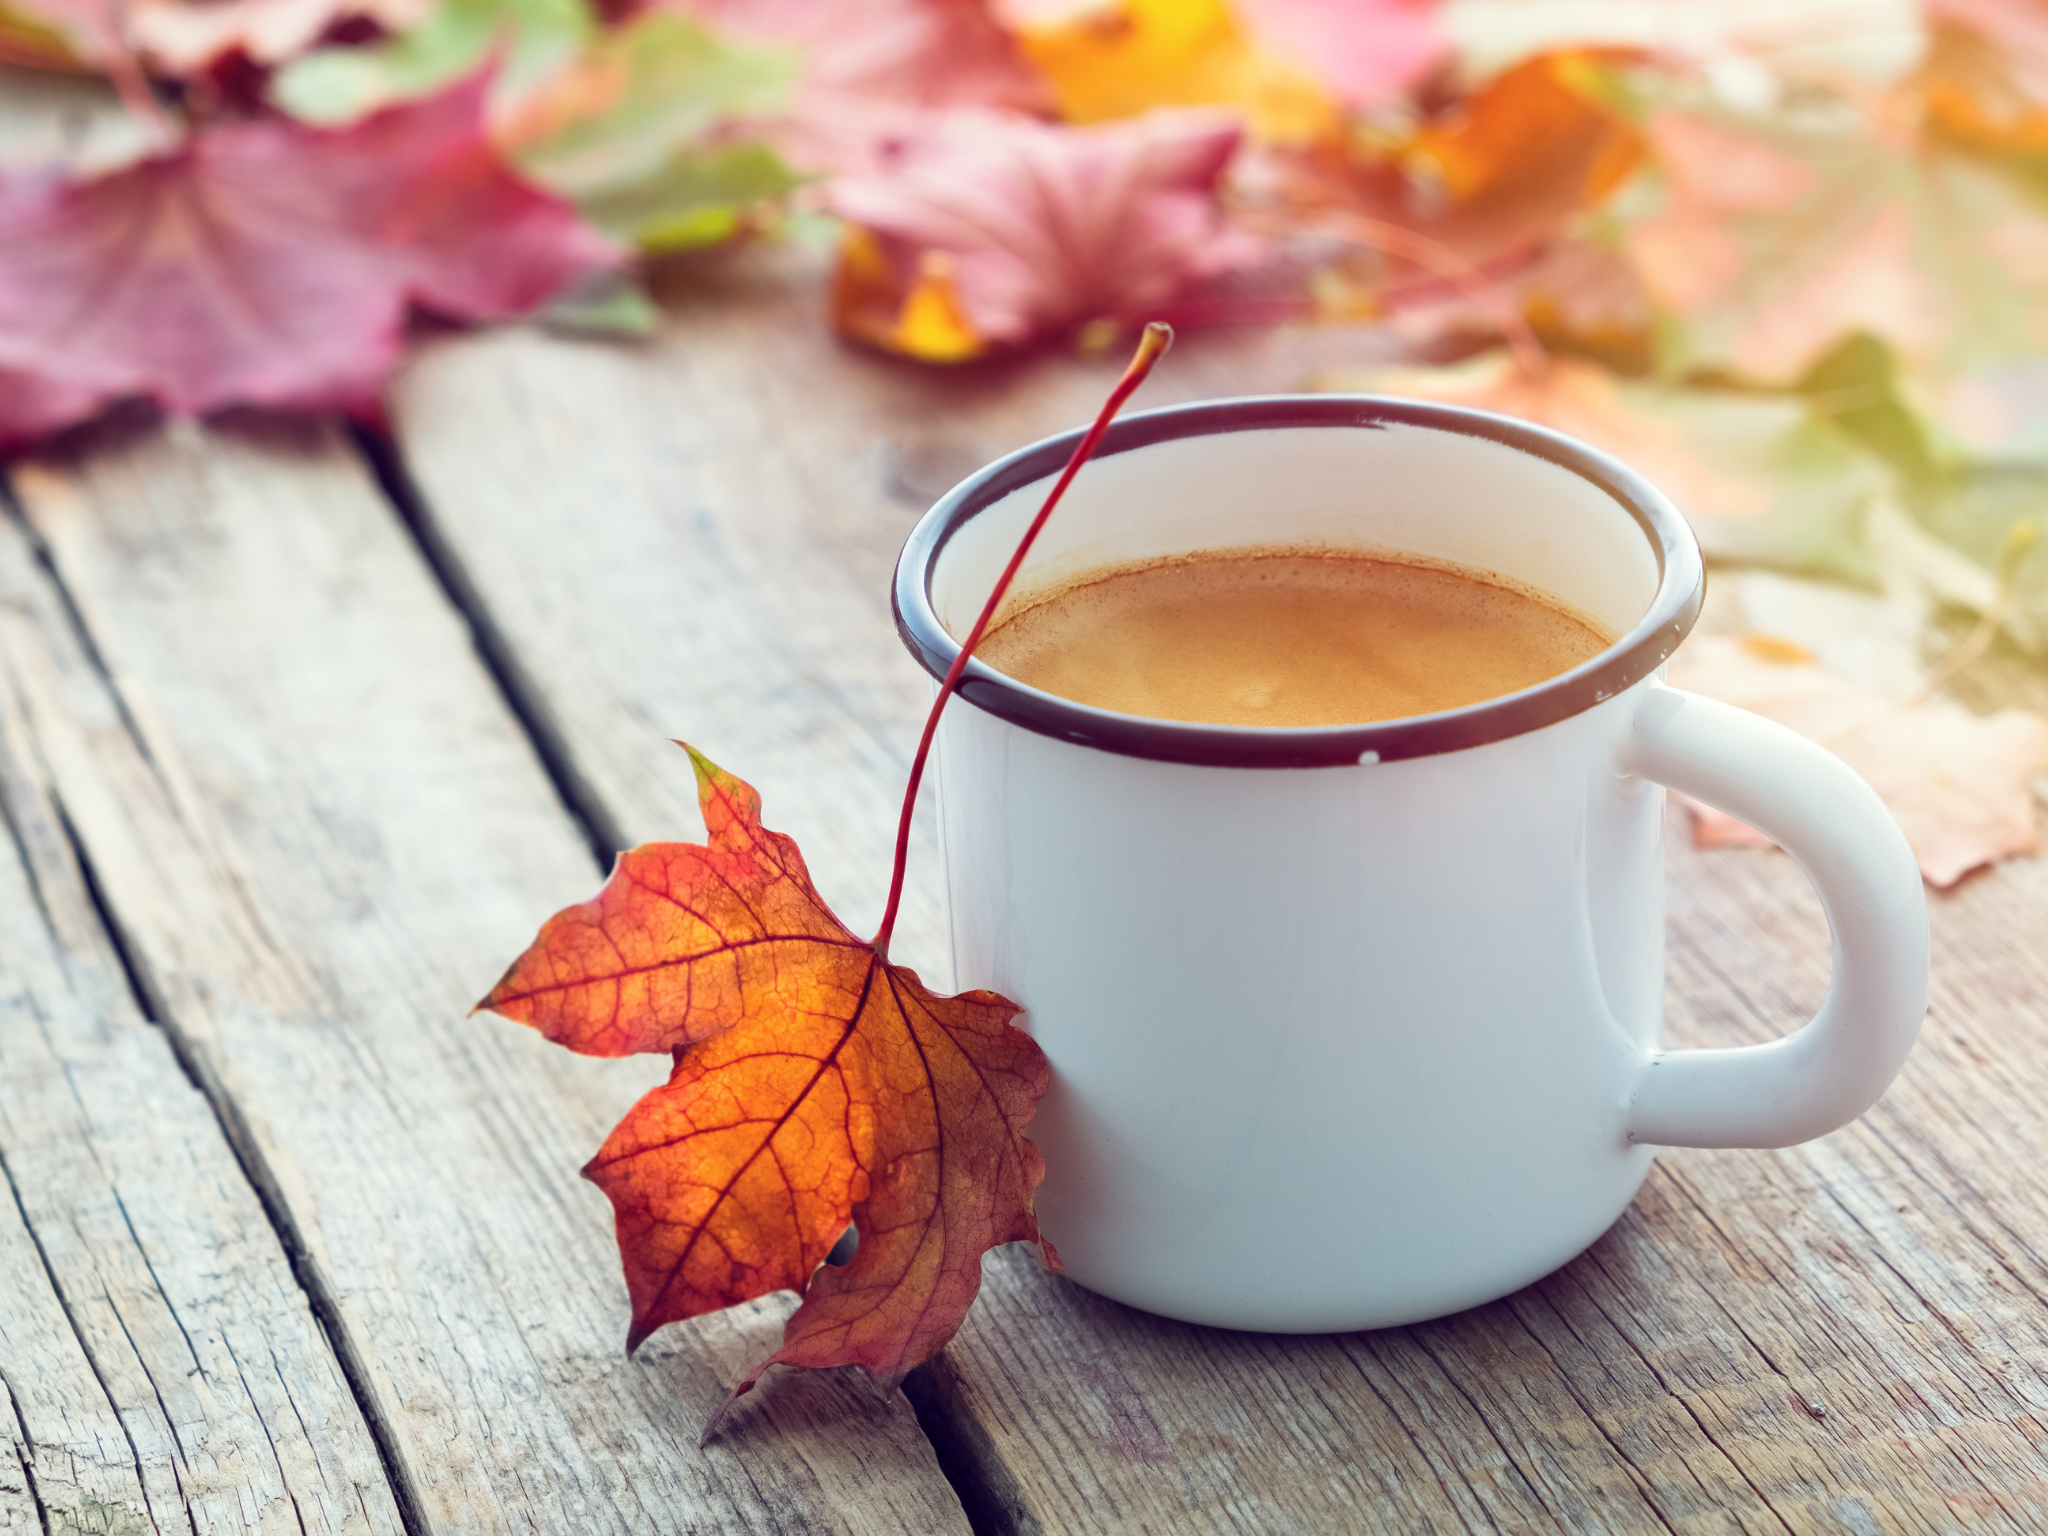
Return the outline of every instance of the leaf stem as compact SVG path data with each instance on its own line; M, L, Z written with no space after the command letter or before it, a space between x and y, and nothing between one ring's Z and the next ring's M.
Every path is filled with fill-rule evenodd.
M1093 454L1120 408L1149 374L1155 362L1170 346L1174 336L1170 326L1155 321L1146 326L1130 364L1108 397L1093 424L1071 454L1061 474L1017 546L943 680L927 719L913 760L899 818L891 884L883 918L871 944L884 964L898 913L905 880L912 815L937 724L971 656L1036 539L1083 464Z

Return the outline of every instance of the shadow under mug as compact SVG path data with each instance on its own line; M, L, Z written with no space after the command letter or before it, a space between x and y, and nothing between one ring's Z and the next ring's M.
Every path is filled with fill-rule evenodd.
M1029 1132L1046 1155L1038 1218L1073 1280L1115 1299L1185 1321L1269 1331L1343 1331L1431 1318L1504 1295L1559 1267L1598 1237L1633 1199L1657 1145L1778 1147L1826 1134L1869 1108L1897 1072L1925 1013L1929 930L1915 859L1876 794L1826 750L1757 716L1665 686L1660 668L1697 618L1705 579L1696 540L1669 500L1621 463L1559 434L1484 412L1374 397L1321 395L1214 400L1120 420L1039 538L1019 589L1117 562L1195 550L1279 543L1403 551L1502 573L1551 593L1621 636L1599 656L1535 687L1461 709L1378 723L1310 729L1213 726L1124 715L1065 701L971 661L938 735L936 775L957 978L1013 997L1052 1065L1053 1084ZM1809 1025L1768 1045L1664 1051L1663 785L1680 789L1758 826L1791 852L1817 886L1834 936L1831 990ZM920 520L898 561L894 597L900 633L927 671L940 678L1079 433L1025 448L967 478Z

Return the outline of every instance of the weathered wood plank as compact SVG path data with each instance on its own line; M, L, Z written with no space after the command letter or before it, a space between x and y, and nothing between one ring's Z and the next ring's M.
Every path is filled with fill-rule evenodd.
M997 1531L2021 1531L2048 1501L2048 1437L2041 1429L2048 1204L2029 1163L2048 1138L2048 1055L2022 1027L2041 995L2048 874L2032 863L1985 876L1937 907L1937 1005L1927 1038L1888 1102L1857 1127L1790 1153L1667 1153L1633 1210L1583 1258L1514 1298L1430 1325L1336 1338L1274 1339L1175 1325L1114 1305L1004 1253L961 1337L916 1384L945 1452L975 1488L979 1522ZM1113 368L1057 359L958 374L925 373L835 347L804 284L710 270L672 298L671 328L647 350L595 351L519 334L465 339L435 348L396 392L397 429L435 542L597 815L633 839L693 828L688 782L658 738L682 733L763 788L770 822L800 837L825 888L857 921L880 903L891 804L927 693L890 632L885 581L898 543L922 505L971 464L1087 415ZM1689 1043L1729 1043L1778 1033L1810 1012L1825 988L1826 928L1804 879L1783 859L1695 854L1672 852L1671 1035ZM1154 397L1284 387L1322 361L1280 336L1184 348L1153 380ZM927 889L907 946L921 959L943 955L928 853L911 870Z
M25 1452L19 1438L20 1430L9 1426L5 1450L0 1452L0 1532L21 1533L40 1532L42 1528L42 1512L36 1500ZM0 1407L12 1410L11 1400ZM0 1387L0 1396L6 1395L4 1387Z
M0 1423L21 1479L0 1471L0 1530L16 1495L51 1529L398 1532L403 1526L375 1444L277 1237L210 1109L134 1001L31 758L13 672L0 660L0 861L0 1377L9 1400ZM33 579L19 533L0 541L0 630L12 634L35 622L20 604Z
M620 847L697 827L694 785L668 739L682 737L760 788L769 824L798 834L819 887L856 931L868 932L881 915L903 783L931 687L896 640L887 592L897 548L919 514L957 479L991 457L1092 416L1126 360L1121 355L1022 372L997 365L935 377L917 366L849 353L829 339L805 257L759 250L679 278L672 340L657 349L570 343L531 330L508 330L429 350L394 392L405 455L432 504L426 533L503 652L506 667L583 803ZM1304 365L1302 347L1262 334L1183 341L1170 376L1148 385L1137 404L1291 383ZM931 827L922 821L893 954L932 978L950 973Z
M464 1014L553 903L597 878L588 850L410 540L343 437L318 428L107 433L16 469L16 489L63 591L28 566L0 652L19 692L22 720L151 1002L304 1257L305 1282L335 1320L345 1368L389 1449L410 1523L421 1531L963 1531L962 1514L903 1398L842 1378L795 1379L766 1393L767 1433L700 1455L696 1429L736 1372L771 1347L788 1306L772 1300L669 1333L630 1363L619 1354L627 1317L602 1199L575 1171L651 1076L643 1063L568 1063L528 1031ZM83 652L59 599L73 604L95 653Z
M33 1513L31 1524L41 1527L52 1510L112 1511L147 1528L148 1505L137 1455L66 1314L34 1240L11 1194L0 1206L0 1345L6 1352L0 1387L8 1397L4 1431L13 1463L20 1469L20 1491Z

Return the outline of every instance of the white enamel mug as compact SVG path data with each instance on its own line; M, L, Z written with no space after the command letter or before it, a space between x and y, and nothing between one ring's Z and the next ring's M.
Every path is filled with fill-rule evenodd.
M1617 1219L1646 1175L1656 1145L1780 1147L1825 1134L1868 1109L1899 1069L1925 1011L1929 939L1922 883L1904 839L1873 791L1823 748L1753 715L1666 687L1660 669L1697 617L1705 580L1696 541L1673 505L1623 464L1554 432L1481 412L1364 396L1216 400L1120 420L1039 538L1018 591L1119 561L1203 549L1289 543L1404 551L1502 573L1551 593L1622 637L1595 659L1533 688L1463 709L1373 724L1313 729L1226 727L1145 719L1066 702L972 661L940 728L936 769L957 981L1011 996L1050 1061L1054 1082L1029 1132L1046 1156L1037 1216L1073 1280L1124 1303L1197 1323L1284 1332L1365 1329L1447 1314L1514 1291L1574 1257ZM1834 935L1832 987L1818 1016L1789 1038L1733 1050L1662 1050L1664 785L1739 815L1787 847L1818 887ZM918 523L896 570L898 629L926 669L940 677L1079 433L1026 448L968 478Z

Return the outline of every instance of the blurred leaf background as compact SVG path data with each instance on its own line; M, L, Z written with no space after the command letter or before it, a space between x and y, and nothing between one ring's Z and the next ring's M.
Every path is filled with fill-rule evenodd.
M2028 653L2048 649L2048 555L2032 536L2048 496L2048 11L2035 0L119 0L0 0L0 59L21 67L105 75L143 126L126 158L194 159L212 136L272 123L283 156L488 75L487 152L623 253L544 307L555 323L626 338L662 323L642 277L697 250L795 238L826 247L818 315L848 340L938 367L1052 346L1101 350L1149 318L1197 324L1354 328L1360 361L1304 386L1387 390L1513 412L1609 447L1664 487L1692 518L1712 559L1919 595L1928 612L1964 610ZM0 304L0 416L13 392L38 430L101 406L53 404L54 366L10 333ZM355 408L355 402L280 386L257 405ZM34 174L0 171L0 236ZM0 238L0 293L33 283ZM60 167L76 195L119 165Z

